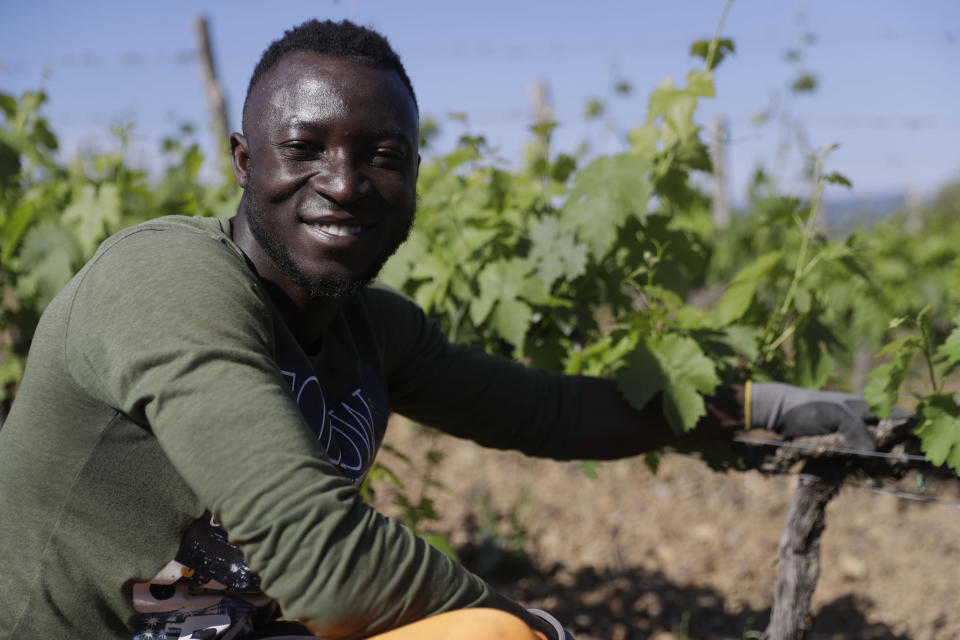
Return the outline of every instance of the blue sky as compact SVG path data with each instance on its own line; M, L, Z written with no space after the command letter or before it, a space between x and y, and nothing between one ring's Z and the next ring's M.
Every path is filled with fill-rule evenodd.
M595 151L620 151L623 143L602 123L585 123L582 110L587 97L610 98L609 119L623 132L644 120L648 92L668 75L679 80L696 62L687 55L691 41L712 36L724 5L720 0L545 2L490 0L485 2L340 0L266 2L67 2L0 2L0 92L18 93L44 82L51 99L47 113L68 154L88 146L110 147L110 125L133 120L137 136L131 158L147 166L155 164L160 138L187 120L205 129L207 117L199 70L191 61L193 16L202 11L211 21L215 54L235 128L249 75L262 50L287 28L312 17L353 20L382 30L400 53L417 90L422 113L437 116L445 133L438 146L449 146L462 125L444 119L449 112L467 112L472 133L483 133L505 159L516 162L528 137L530 84L541 80L549 87L557 121L556 148L570 151L587 138ZM723 33L735 41L738 52L717 70L718 97L703 104L697 115L703 124L720 115L730 123L728 157L732 196L739 201L754 167L760 162L777 172L785 189L802 191L796 158L779 161L777 151L785 129L775 121L758 128L750 118L774 102L784 107L814 146L840 142L828 165L853 179L856 196L910 190L930 195L944 181L960 178L960 3L955 0L898 1L890 0L735 0ZM808 31L817 39L804 49L803 66L819 78L815 94L788 99L785 89L796 69L784 60L783 51L797 46ZM635 91L630 98L612 99L612 83L621 78L630 81Z

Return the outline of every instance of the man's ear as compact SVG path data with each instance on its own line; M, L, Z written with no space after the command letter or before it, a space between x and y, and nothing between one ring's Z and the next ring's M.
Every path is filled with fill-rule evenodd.
M233 172L238 185L245 189L247 185L247 179L249 168L249 151L245 137L239 133L233 133L230 137L230 149Z

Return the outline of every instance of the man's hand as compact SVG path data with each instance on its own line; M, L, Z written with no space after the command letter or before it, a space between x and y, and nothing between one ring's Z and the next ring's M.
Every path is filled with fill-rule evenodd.
M811 390L780 383L752 383L746 400L749 405L747 414L750 428L760 427L774 431L789 439L804 436L820 435L839 431L843 434L851 448L869 451L875 451L875 444L866 426L878 423L878 417L871 413L864 399L860 396L836 392Z

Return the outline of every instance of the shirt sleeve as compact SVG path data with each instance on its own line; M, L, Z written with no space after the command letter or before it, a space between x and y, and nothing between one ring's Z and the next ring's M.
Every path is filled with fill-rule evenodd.
M504 606L502 600L482 581L398 524L364 505L357 490L324 455L287 390L273 358L273 320L265 294L233 245L209 235L193 232L157 232L148 229L131 234L101 252L80 276L66 331L66 357L71 374L90 395L114 408L153 433L173 466L220 521L261 578L264 592L277 600L286 616L299 619L324 638L359 638L450 609L477 606Z
M486 353L479 349L449 342L437 323L427 317L415 303L394 290L381 286L374 290L378 313L389 318L389 336L383 337L387 355L386 367L392 408L401 414L455 436L467 438L489 447L520 450L526 454L564 460L577 457L581 417L581 391L579 378L526 367L520 363Z

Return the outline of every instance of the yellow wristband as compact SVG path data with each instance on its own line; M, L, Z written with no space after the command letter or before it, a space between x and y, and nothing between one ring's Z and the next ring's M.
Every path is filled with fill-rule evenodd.
M748 380L745 384L744 399L744 415L745 429L748 430L751 428L751 399L752 381Z

